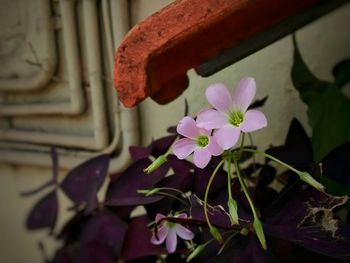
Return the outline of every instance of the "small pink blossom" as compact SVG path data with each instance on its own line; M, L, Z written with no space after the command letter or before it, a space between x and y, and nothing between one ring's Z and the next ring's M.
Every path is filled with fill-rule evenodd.
M181 119L177 127L177 132L186 138L180 139L174 143L173 148L173 153L180 159L184 159L192 153L194 153L193 160L195 165L200 168L204 168L209 162L212 156L216 156L220 155L224 150L217 144L215 140L211 135L211 129L198 128L195 120L187 116Z
M185 240L189 240L193 239L194 235L192 232L180 224L175 223L164 220L161 224L161 225L158 229L157 233L157 237L154 232L151 238L151 243L155 245L159 245L165 241L166 243L166 247L169 253L173 253L176 249L177 245L177 236ZM158 224L165 216L159 213L156 216L156 223ZM176 216L174 217L185 219L187 219L187 215L183 213Z
M226 150L232 148L237 142L241 132L251 132L262 128L267 125L267 121L265 115L261 112L257 110L247 110L252 101L256 93L256 84L254 79L250 77L241 79L232 97L225 85L220 83L211 85L207 88L206 93L207 100L215 109L207 109L200 112L197 118L197 126L206 129L216 129L213 136L220 147Z

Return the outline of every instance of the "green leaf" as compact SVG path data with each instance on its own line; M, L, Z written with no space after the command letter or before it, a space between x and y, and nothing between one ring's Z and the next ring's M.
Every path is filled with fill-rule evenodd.
M301 55L296 42L295 37L293 37L294 49L294 62L292 67L291 76L294 87L300 92L300 96L304 103L309 104L315 102L318 98L324 91L330 83L322 81L316 78L306 65Z
M336 83L339 87L343 87L345 85L350 82L350 59L347 59L340 62L334 67L332 72L335 78L336 82Z
M293 37L294 48L295 46L294 57L294 63L292 69L291 75L294 86L298 91L303 102L307 104L308 108L307 112L310 125L312 129L312 138L311 138L315 160L319 161L329 153L334 148L349 140L350 134L350 101L340 90L337 83L330 83L317 79L309 69L302 58L295 40ZM338 69L337 74L340 74Z
M307 110L310 125L313 129L311 141L313 146L314 154L316 161L319 161L327 155L332 150L336 147L344 143L349 139L350 131L350 100L344 95L334 86L330 86L323 94L319 96L318 100L308 105L308 112Z

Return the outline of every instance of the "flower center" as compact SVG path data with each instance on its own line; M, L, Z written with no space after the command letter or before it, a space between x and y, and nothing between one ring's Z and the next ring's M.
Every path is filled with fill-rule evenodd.
M208 145L209 141L209 140L208 136L203 135L199 135L201 136L198 136L197 141L197 145L200 147L204 147Z
M166 222L166 226L169 230L170 229L176 226L176 223L170 222L168 221Z
M238 111L236 112L230 112L229 119L229 123L237 127L243 122L244 118L244 116L242 112Z

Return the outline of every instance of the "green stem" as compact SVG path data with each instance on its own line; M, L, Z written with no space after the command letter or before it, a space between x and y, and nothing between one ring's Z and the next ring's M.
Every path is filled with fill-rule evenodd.
M189 200L188 196L182 191L178 189L169 187L159 187L160 190L164 190L173 191L179 193L182 197L187 199Z
M231 155L228 156L227 165L228 165L227 172L227 178L228 190L228 194L229 198L232 198L231 182Z
M254 149L244 148L242 150L247 152L251 152L253 153L262 155L282 165L293 171L298 174L301 172L299 171L293 167L274 157L264 152L259 151Z
M238 164L236 160L234 160L235 167L238 179L240 184L247 199L253 213L254 219L257 218L258 218L255 208L254 204L251 197L249 193L246 185L240 173L240 170Z
M187 206L188 205L185 201L178 197L174 195L164 192L159 191L159 192L156 193L156 195L160 195L173 198L179 201L185 205Z
M210 188L213 181L220 167L221 167L225 160L224 159L220 161L220 162L215 169L210 178L207 186L205 191L204 202L204 213L206 221L209 227L213 227L212 226L209 219L207 208L207 201Z
M220 255L231 239L235 237L239 232L240 231L236 231L228 237L222 245L217 253L217 255Z
M245 134L246 133L241 133L241 141L240 148L240 152L242 152L244 144Z

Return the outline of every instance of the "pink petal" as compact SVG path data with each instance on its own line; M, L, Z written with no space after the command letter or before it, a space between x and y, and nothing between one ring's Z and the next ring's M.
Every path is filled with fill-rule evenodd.
M216 156L218 156L222 154L224 150L219 146L214 137L210 137L210 140L208 145L207 148L211 154L211 155Z
M248 110L245 114L243 123L240 125L240 129L244 132L251 132L262 128L267 126L267 120L265 116L262 112L255 110Z
M189 155L194 151L196 145L194 140L187 138L182 138L175 142L172 148L173 148L173 153L178 157L176 158L182 159L186 158Z
M213 84L209 86L206 90L206 96L209 103L216 109L220 111L225 112L229 110L231 108L232 104L232 98L230 93L224 84L220 83L216 83L218 84Z
M219 129L216 131L215 131L213 136L219 146L225 150L232 148L237 142L239 138L240 134L240 129L236 127L232 126L226 126L223 128Z
M162 214L158 213L157 214L155 218L155 222L157 223L162 219L166 217Z
M183 213L179 214L175 217L183 219L187 219L187 217L188 217L186 213Z
M198 115L196 121L198 127L203 128L208 130L220 128L227 124L227 118L225 114L213 109L208 109L201 111Z
M178 223L175 227L176 232L179 237L185 240L189 240L193 239L194 235L192 232L183 226L179 224Z
M246 111L253 100L255 96L256 92L256 84L254 79L250 77L246 77L246 78L241 79L235 91L233 98L233 104L239 109L234 109L236 110L240 109L243 113Z
M171 229L169 229L168 234L166 240L166 247L169 253L173 253L176 249L177 244L177 240L176 231L175 227Z
M209 162L211 158L211 155L207 147L203 148L198 148L194 151L193 160L195 165L200 168L204 168Z
M197 137L198 133L199 132L195 121L190 117L186 116L180 120L177 126L177 131L179 134L189 138L194 139Z
M153 234L150 241L151 241L151 243L155 245L159 245L159 244L163 243L168 234L169 231L167 227L163 225L164 226L159 227L158 230L157 234L158 238L158 240L156 237L154 232Z

